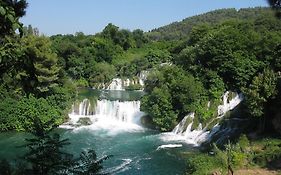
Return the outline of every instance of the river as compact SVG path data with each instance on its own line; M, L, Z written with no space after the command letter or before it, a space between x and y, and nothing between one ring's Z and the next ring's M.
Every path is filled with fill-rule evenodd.
M140 118L143 114L139 108L139 99L144 93L140 91L100 91L87 89L80 92L79 99L76 106L73 104L73 109L70 115L70 122L58 129L64 139L68 137L71 144L66 147L67 151L77 156L82 151L89 149L94 149L99 157L106 155L114 155L103 163L104 167L103 172L106 173L122 175L123 174L166 175L184 174L186 165L183 153L193 151L195 148L183 141L175 139L176 136L171 133L161 133L157 131L145 128L140 123ZM5 158L9 160L13 160L25 153L24 148L17 147L24 144L24 138L28 136L24 133L9 132L0 134L0 158ZM77 127L77 118L89 118L92 124L87 126L81 126ZM76 124L76 128L66 129L71 127Z

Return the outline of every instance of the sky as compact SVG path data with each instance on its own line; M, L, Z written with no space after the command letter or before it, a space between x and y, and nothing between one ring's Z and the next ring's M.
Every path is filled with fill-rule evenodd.
M48 36L58 34L74 34L77 32L82 32L86 34L94 34L101 31L108 23L112 23L120 28L132 30L136 29L140 29L147 31L169 24L176 21L180 21L184 18L200 14L217 9L228 8L235 8L237 9L249 7L261 7L268 6L265 0L27 0L28 4L27 13L20 21L25 25L31 25L38 28L41 34L48 35Z

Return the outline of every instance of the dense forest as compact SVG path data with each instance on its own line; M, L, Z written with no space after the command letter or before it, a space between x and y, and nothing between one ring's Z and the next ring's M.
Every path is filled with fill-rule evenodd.
M195 112L196 122L205 125L213 120L217 114L217 107L221 100L222 94L227 90L242 93L246 97L241 106L240 115L253 121L244 134L255 133L253 140L263 136L281 136L281 115L280 111L281 99L281 22L270 8L222 9L191 17L145 33L139 29L133 31L122 29L110 23L101 32L94 35L86 35L81 32L75 34L47 36L40 35L40 31L32 26L24 26L19 22L19 18L25 15L27 4L23 1L0 1L0 84L0 131L25 131L33 133L42 140L60 141L59 137L49 135L50 130L67 120L67 115L76 96L78 87L101 88L101 85L108 84L115 77L134 79L144 70L150 71L144 86L146 94L141 100L141 110L147 113L147 117L153 124L155 129L162 131L171 131L180 120L189 113ZM281 158L281 141L277 139L267 142L261 140L256 144L264 148L264 152L250 149L248 138L244 135L235 138L231 138L235 142L219 146L209 144L205 150L216 152L214 157L203 153L189 159L188 173L204 174L208 171L217 169L222 164L225 171L229 164L234 167L244 167L254 162L265 167L267 163ZM33 173L44 171L52 172L54 169L46 170L40 168L53 165L55 162L38 166L31 155L27 159L33 166ZM67 161L65 166L74 166L73 160L64 155L60 155L53 160L58 164L62 160ZM139 84L129 86L129 90L137 90L142 88ZM101 167L102 159L98 164L98 171ZM89 152L95 158L95 152ZM60 142L59 148L65 143ZM249 152L254 156L248 157Z

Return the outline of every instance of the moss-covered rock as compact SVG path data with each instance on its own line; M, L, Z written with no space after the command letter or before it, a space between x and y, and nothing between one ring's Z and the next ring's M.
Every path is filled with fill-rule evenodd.
M92 123L93 122L89 119L91 118L85 117L81 118L80 118L77 123L81 124L82 125L91 125Z
M152 118L150 116L146 115L145 115L141 117L141 121L140 119L142 125L147 128L154 129L155 129L155 124L153 122Z

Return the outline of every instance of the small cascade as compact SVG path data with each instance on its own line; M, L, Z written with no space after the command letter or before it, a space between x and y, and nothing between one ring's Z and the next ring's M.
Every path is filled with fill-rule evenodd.
M149 71L142 71L138 74L139 80L139 84L142 86L146 85L144 83L147 78L147 77L149 73Z
M242 93L238 94L236 94L236 96L232 99L229 101L229 96L230 92L228 90L223 96L223 104L218 106L218 117L222 117L229 111L233 110L236 106L242 102L244 98Z
M117 100L115 101L105 100L107 99L97 100L95 105L91 104L88 99L84 99L81 103L73 105L72 111L69 115L70 121L63 125L74 126L78 126L82 125L81 120L85 120L88 124L93 125L99 124L102 126L112 126L116 124L129 124L140 125L140 118L145 114L140 111L140 101L126 101L122 102Z
M220 124L217 124L210 130L207 129L207 125L204 129L201 124L200 122L197 128L197 129L192 130L193 121L195 113L190 113L182 119L182 121L173 129L172 133L177 135L187 142L196 145L198 145L203 142L207 140L213 135L217 132L218 132L220 128ZM221 118L229 111L233 110L236 106L240 104L240 103L243 99L243 95L241 94L236 94L234 98L228 101L230 92L227 91L223 96L223 104L218 106L218 117L216 118ZM208 106L209 108L209 103Z
M183 118L181 122L172 130L173 134L176 134L183 138L183 139L189 143L196 144L201 141L205 139L206 135L206 133L204 129L202 129L202 124L200 123L197 128L198 129L192 130L193 120L195 116L195 113L191 113L189 114Z
M118 78L114 78L110 84L106 89L109 90L126 90L124 88L122 79Z
M90 115L90 112L91 104L88 99L84 99L79 105L79 112L78 110L79 114L80 115ZM75 113L75 111L72 112Z
M190 131L193 123L194 122L189 123L187 127L186 126L188 118L189 120L190 118L192 122L195 114L193 113L188 114L190 115L185 116L179 124L174 128L172 132L176 134L180 134L183 133L190 128Z
M139 124L140 117L144 114L144 113L140 111L140 101L127 101L123 102L117 101L111 101L107 100L103 99L105 100L98 100L96 107L96 110L94 115L97 116L104 118L109 118L114 120L128 123L132 123Z
M104 88L101 89L112 90L125 90L127 86L138 84L142 86L144 86L144 83L149 73L149 71L141 71L137 76L135 79L128 79L114 78L109 85L105 88L106 87L103 85L99 86Z

